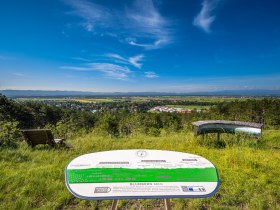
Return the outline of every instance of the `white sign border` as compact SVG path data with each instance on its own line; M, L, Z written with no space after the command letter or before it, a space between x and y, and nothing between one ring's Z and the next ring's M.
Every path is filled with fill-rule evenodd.
M72 161L69 162L65 168L65 182L68 189L74 196L80 199L87 200L117 200L136 199L160 199L179 198L205 198L212 197L218 190L220 186L220 180L218 171L216 167L212 162L207 159L210 163L214 165L218 179L216 188L210 193L205 195L177 195L157 196L140 196L142 195L136 196L123 196L103 197L90 197L82 196L74 192L73 191L70 187L68 182L67 173L67 169L69 165ZM109 150L105 151L98 151L101 152L120 151L124 151L122 150ZM157 150L160 151L166 151L173 152L177 152L179 151L165 150ZM150 149L138 149L141 150L152 150ZM127 149L130 150L139 150L137 149ZM93 154L91 153L86 153L89 154ZM185 152L181 152L179 153L183 153ZM190 154L192 153L188 153L186 154ZM79 157L78 155L77 159Z

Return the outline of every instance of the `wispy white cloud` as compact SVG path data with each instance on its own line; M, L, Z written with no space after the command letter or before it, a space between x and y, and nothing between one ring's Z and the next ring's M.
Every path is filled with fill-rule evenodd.
M144 56L143 54L137 55L132 57L128 57L128 58L122 56L118 54L113 53L109 53L104 56L106 56L110 58L114 59L115 62L120 63L129 64L134 66L135 67L140 69L141 68L143 64L141 63L139 63L143 60Z
M89 63L89 65L92 69L100 71L104 71L104 69L111 69L113 71L117 71L127 73L131 73L131 71L128 67L124 67L119 65L108 63Z
M142 55L136 55L138 56L131 57L128 59L129 63L138 68L141 68L142 64L138 62L142 61L142 60L144 56Z
M69 38L70 36L67 32L63 30L61 33L64 37Z
M135 46L142 47L148 50L156 49L160 48L165 45L169 43L169 40L165 39L167 40L163 39L159 39L161 40L157 40L151 43L137 43L137 41L132 40L128 42L130 45Z
M19 77L21 77L26 76L24 74L17 72L13 72L12 75Z
M97 71L103 73L105 77L122 80L127 80L132 72L128 67L109 63L86 63L85 66L62 66L59 68L65 69L79 71Z
M88 32L92 32L94 29L94 27L92 23L88 23L84 24L84 26Z
M88 0L62 0L65 4L70 6L73 10L67 14L75 15L81 17L84 21L80 24L86 31L98 34L98 28L107 30L102 32L103 35L116 35L116 31L122 30L122 33L117 33L117 38L120 40L125 40L127 44L144 48L148 50L160 48L168 44L172 41L169 23L166 18L163 17L155 6L152 0L135 0L131 7L127 6L125 10L108 8L96 3L91 2Z
M87 31L92 32L96 26L103 27L109 27L112 23L113 19L112 12L111 10L98 4L91 2L87 0L63 0L63 2L71 7L72 7L73 11L69 13L78 16L82 17L85 21L81 24Z
M145 38L149 37L150 41L148 43L135 40L131 40L128 42L130 45L142 47L146 49L156 49L161 47L171 42L171 35L169 27L169 21L162 16L155 6L152 0L135 0L134 7L130 9L127 9L126 14L129 22L131 22L130 26L133 26L137 33L139 34L134 36L141 39L140 35Z
M203 30L207 33L210 33L211 31L210 26L211 28L211 24L215 21L216 17L216 16L212 14L213 10L217 7L218 3L221 0L203 0L202 4L202 8L198 15L194 18L193 23L193 25Z
M91 71L94 70L88 67L86 67L72 66L62 66L59 68L64 69L65 69L77 71Z
M129 74L132 72L128 67L124 66L116 65L117 64L103 63L93 63L89 64L91 69L97 71L103 72L104 73L106 77L117 79L121 79L122 80L128 79Z
M145 72L145 77L148 78L155 78L160 77L154 72Z
M118 61L116 62L121 61L122 61L123 64L123 62L128 63L128 60L122 56L118 54L114 53L107 53L109 54L105 54L105 56L111 58L115 60L113 61Z
M73 60L82 61L86 62L90 62L90 60L85 58L79 57L72 57Z

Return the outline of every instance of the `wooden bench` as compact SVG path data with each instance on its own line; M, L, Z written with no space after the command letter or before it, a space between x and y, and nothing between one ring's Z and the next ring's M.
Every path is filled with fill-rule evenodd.
M66 139L54 139L54 137L50 129L27 129L25 130L21 130L22 133L25 139L28 144L29 145L33 147L39 144L47 144L53 146L60 145L64 145L64 140Z

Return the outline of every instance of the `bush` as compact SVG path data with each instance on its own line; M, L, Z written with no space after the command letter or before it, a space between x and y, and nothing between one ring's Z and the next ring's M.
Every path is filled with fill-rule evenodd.
M96 130L99 134L108 135L112 137L116 137L119 136L119 120L116 115L111 114L109 113L105 113L100 119L98 122Z
M7 121L3 121L1 122L0 123L0 146L16 147L17 143L21 138L20 132L18 128L18 125L19 123L15 121L13 122Z

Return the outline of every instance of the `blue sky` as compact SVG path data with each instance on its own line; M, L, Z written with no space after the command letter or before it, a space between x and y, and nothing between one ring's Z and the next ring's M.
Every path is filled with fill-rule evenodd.
M104 92L154 91L177 92L210 91L230 89L280 89L280 1L276 0L165 0L30 0L23 1L12 0L0 0L0 89L67 90L78 90Z

